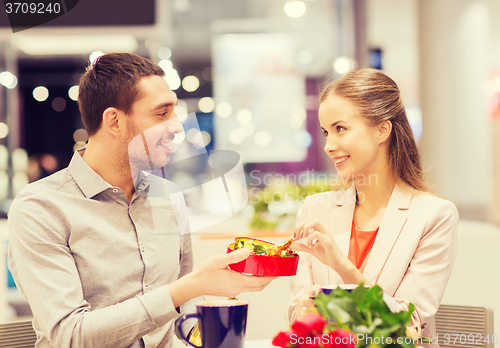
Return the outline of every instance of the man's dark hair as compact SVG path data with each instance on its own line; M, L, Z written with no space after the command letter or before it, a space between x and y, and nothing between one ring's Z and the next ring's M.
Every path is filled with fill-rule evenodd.
M80 80L79 87L78 103L85 127L89 136L93 135L101 128L103 112L109 107L114 107L128 114L133 103L140 97L137 85L142 77L151 76L164 76L164 71L158 65L147 59L135 54L127 53L111 53L102 56L89 65Z

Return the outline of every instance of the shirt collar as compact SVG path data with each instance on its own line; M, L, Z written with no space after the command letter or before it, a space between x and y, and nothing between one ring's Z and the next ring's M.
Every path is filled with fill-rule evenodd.
M139 193L144 190L147 194L149 192L150 182L148 176L149 178L150 173L141 170L138 174L138 176L136 180L135 188Z
M68 167L68 171L84 194L86 198L91 198L100 193L111 187L111 185L104 180L88 165L82 157L85 150L86 149L76 150Z

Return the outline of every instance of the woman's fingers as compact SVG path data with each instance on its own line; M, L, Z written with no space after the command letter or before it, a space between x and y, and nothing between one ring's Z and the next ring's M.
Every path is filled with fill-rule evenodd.
M290 245L290 249L297 251L301 251L310 252L310 248L308 247L304 244L300 242L294 242Z
M326 233L325 229L318 219L309 219L311 220L306 220L298 224L295 229L294 236L295 239L299 239L307 237L309 234L315 231L318 231L322 233Z
M330 244L330 238L324 234L317 231L315 231L307 235L307 245L312 247L316 245L318 242L322 245L324 246Z
M309 297L314 297L321 293L321 286L318 284L313 284L313 285L309 294L311 296Z
M305 220L300 223L296 225L294 233L294 239L300 239L302 238L302 234L303 228L306 223L308 223L309 220Z

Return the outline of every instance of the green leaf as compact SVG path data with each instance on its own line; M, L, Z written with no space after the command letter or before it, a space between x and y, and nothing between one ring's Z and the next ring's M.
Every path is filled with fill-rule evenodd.
M356 334L360 334L364 335L362 340L359 341L357 346L361 347L369 345L373 347L379 346L372 341L376 338L389 337L393 338L393 343L386 347L403 348L414 348L414 344L397 344L397 338L400 337L404 340L406 326L411 322L411 314L415 308L411 303L409 306L409 310L395 313L392 313L383 299L383 290L378 286L367 289L361 285L350 292L337 288L333 290L330 295L320 294L314 300L320 314L325 318L330 319L325 329L325 333L336 328L344 328L349 330Z
M348 323L352 321L352 319L351 315L334 301L333 300L327 303L327 310L331 317L338 321L340 323Z
M401 346L404 348L415 348L414 344L412 343L407 343L406 344L405 339L401 340L404 342L400 344L402 345Z

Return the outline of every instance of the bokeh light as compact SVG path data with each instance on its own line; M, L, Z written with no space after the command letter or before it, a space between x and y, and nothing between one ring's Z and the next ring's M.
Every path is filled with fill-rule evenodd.
M37 102L42 102L46 100L47 99L49 95L49 91L46 87L42 86L37 86L39 87L34 88L32 94L35 100L39 101Z
M265 146L269 145L272 141L272 135L270 132L266 131L260 131L255 134L254 139L255 143L259 146Z
M336 72L340 74L344 74L353 70L354 70L356 65L355 62L347 57L342 56L336 59L333 64L333 67Z
M168 70L173 69L173 64L170 60L166 59L162 59L158 64L165 72Z
M209 133L205 131L200 131L202 132L198 132L194 135L192 143L197 148L201 148L199 149L206 147L211 141L211 137Z
M293 139L297 146L301 148L306 149L311 145L312 141L312 136L306 131L299 131L294 134Z
M200 85L200 81L199 80L196 76L192 75L191 75L184 77L184 79L182 81L182 87L188 92L193 92L197 90Z
M26 172L19 171L21 172L17 172L13 175L12 182L12 186L13 194L15 195L29 183L29 178Z
M81 141L77 141L73 147L73 152L74 152L86 146L86 142Z
M188 142L193 143L194 143L194 139L197 134L201 132L196 128L192 128L188 130L187 130L186 134L186 138Z
M251 123L241 123L239 128L243 133L246 137L247 137L253 134L255 129L254 125Z
M64 98L60 97L57 97L53 99L52 104L52 108L57 112L62 112L66 107L66 101Z
M68 96L69 96L71 100L76 101L78 100L79 86L77 85L73 85L75 86L70 87L68 91Z
M239 144L243 143L245 137L243 133L240 129L233 129L229 134L229 141L233 144Z
M215 107L215 101L210 97L204 97L199 100L198 105L199 110L204 113L208 113L213 111Z
M0 170L7 170L8 166L8 162L9 154L7 147L4 145L0 145Z
M27 170L28 156L26 150L25 150L21 148L16 148L12 153L12 167L14 172L24 171L25 173Z
M18 81L16 76L10 72L9 71L5 71L0 73L0 84L6 87L7 88L12 89L16 87Z
M75 142L87 142L88 138L88 134L86 130L82 128L80 128L75 131L73 135L73 138Z
M169 86L171 90L177 90L181 85L181 81L179 76L177 70L176 70L172 68L165 71L165 75L164 78Z
M183 130L183 132L177 133L174 138L172 142L172 143L176 144L180 144L181 143L185 140L186 136L186 134Z
M296 18L300 17L304 15L306 11L306 6L304 2L300 1L288 1L284 6L284 10L287 16L294 18Z
M9 133L9 128L7 124L3 122L0 122L0 139L6 138Z
M246 109L240 109L236 114L236 118L239 122L244 124L247 123L251 122L252 118L252 113L250 110Z
M164 46L164 47L159 48L158 53L158 57L161 59L168 59L171 57L172 53L171 49L167 47Z
M232 107L229 103L225 102L221 102L223 103L218 104L215 110L216 110L217 115L224 118L230 116L232 112Z
M92 63L93 64L97 58L98 59L101 56L105 54L101 51L95 51L93 52L89 55L89 59L90 63Z
M2 200L2 201L7 198L9 189L9 176L6 171L2 170L0 172L0 200Z

